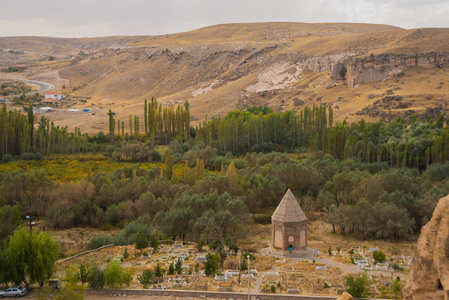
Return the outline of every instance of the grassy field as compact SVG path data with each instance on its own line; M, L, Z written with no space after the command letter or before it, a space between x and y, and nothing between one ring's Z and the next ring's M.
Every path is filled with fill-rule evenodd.
M134 162L130 162L114 161L102 155L95 155L91 154L83 155L51 155L40 161L26 161L20 160L2 164L0 164L0 176L3 176L5 172L16 171L26 171L35 168L43 168L53 181L76 181L81 180L86 177L91 173L95 172L100 173L109 173L114 172L116 169L137 164ZM150 169L156 167L165 168L164 163L137 163L141 168ZM174 175L181 175L184 171L184 164L176 164L174 167Z

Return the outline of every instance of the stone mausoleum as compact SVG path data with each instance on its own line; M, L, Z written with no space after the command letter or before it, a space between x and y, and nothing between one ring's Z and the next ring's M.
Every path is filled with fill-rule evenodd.
M272 224L271 242L270 247L272 250L282 252L283 254L294 253L300 253L306 251L307 247L307 218L301 208L291 190L289 189L286 193L273 214L271 218Z

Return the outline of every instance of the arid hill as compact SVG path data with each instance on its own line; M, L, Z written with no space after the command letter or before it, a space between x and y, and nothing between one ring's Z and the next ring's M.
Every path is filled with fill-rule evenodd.
M22 63L30 65L29 75L37 79L46 79L65 86L63 92L80 97L91 97L84 105L101 113L87 119L80 115L53 116L57 123L78 126L91 131L107 128L104 116L108 109L114 109L119 119L127 120L129 114L142 114L143 99L155 96L165 105L175 105L189 99L194 119L201 120L207 115L224 115L228 110L256 105L268 105L280 111L316 104L334 105L336 119L354 121L363 117L370 120L385 118L390 109L394 115L433 114L445 111L449 95L448 85L449 47L447 40L449 29L443 28L405 30L397 27L372 24L324 24L286 23L250 23L217 25L183 33L157 36L150 36L68 39L26 37L0 38L0 48L24 51ZM43 62L38 60L39 54L67 55L75 50L89 50L89 56ZM14 64L20 55L0 52L0 67L6 66L4 55L15 56Z

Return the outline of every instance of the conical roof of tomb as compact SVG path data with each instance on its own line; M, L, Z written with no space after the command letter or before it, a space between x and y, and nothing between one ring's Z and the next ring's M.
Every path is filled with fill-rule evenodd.
M308 219L307 218L304 213L290 189L288 190L279 204L275 211L271 217L272 221L289 222L300 222Z

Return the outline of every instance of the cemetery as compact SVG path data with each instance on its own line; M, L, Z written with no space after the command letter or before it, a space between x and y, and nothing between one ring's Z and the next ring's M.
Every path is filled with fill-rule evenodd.
M138 250L128 246L111 246L59 263L58 268L60 272L69 264L77 264L88 261L104 261L105 264L112 260L121 260L123 269L132 269L137 275L160 266L162 270L162 276L153 279L152 283L145 287L135 275L128 288L139 289L145 288L167 290L215 291L224 292L290 294L334 296L341 295L345 290L344 277L348 275L356 276L365 275L370 279L370 296L380 297L384 288L390 286L396 277L405 280L411 261L411 247L406 245L404 254L397 246L389 250L386 244L379 241L374 241L381 246L334 237L334 246L331 240L327 240L328 234L317 234L317 223L308 226L305 216L295 221L288 213L292 211L300 215L304 214L292 195L288 192L279 206L284 210L273 213L276 225L271 227L271 239L269 226L255 225L251 228L257 231L262 230L266 233L263 237L269 247L254 249L259 244L245 245L250 252L239 250L237 254L226 247L227 256L222 266L218 265L215 271L208 275L205 266L214 251L207 246L199 251L195 243L163 243L156 250L150 247ZM385 256L382 251L390 254L384 261L375 261L376 253L381 253ZM126 247L129 254L128 258L122 257ZM284 222L287 226L283 228L280 224L286 220L298 223ZM310 231L306 234L302 231L306 228ZM294 227L299 229L299 233L293 231ZM327 237L320 240L318 236ZM292 208L288 205L298 206Z

